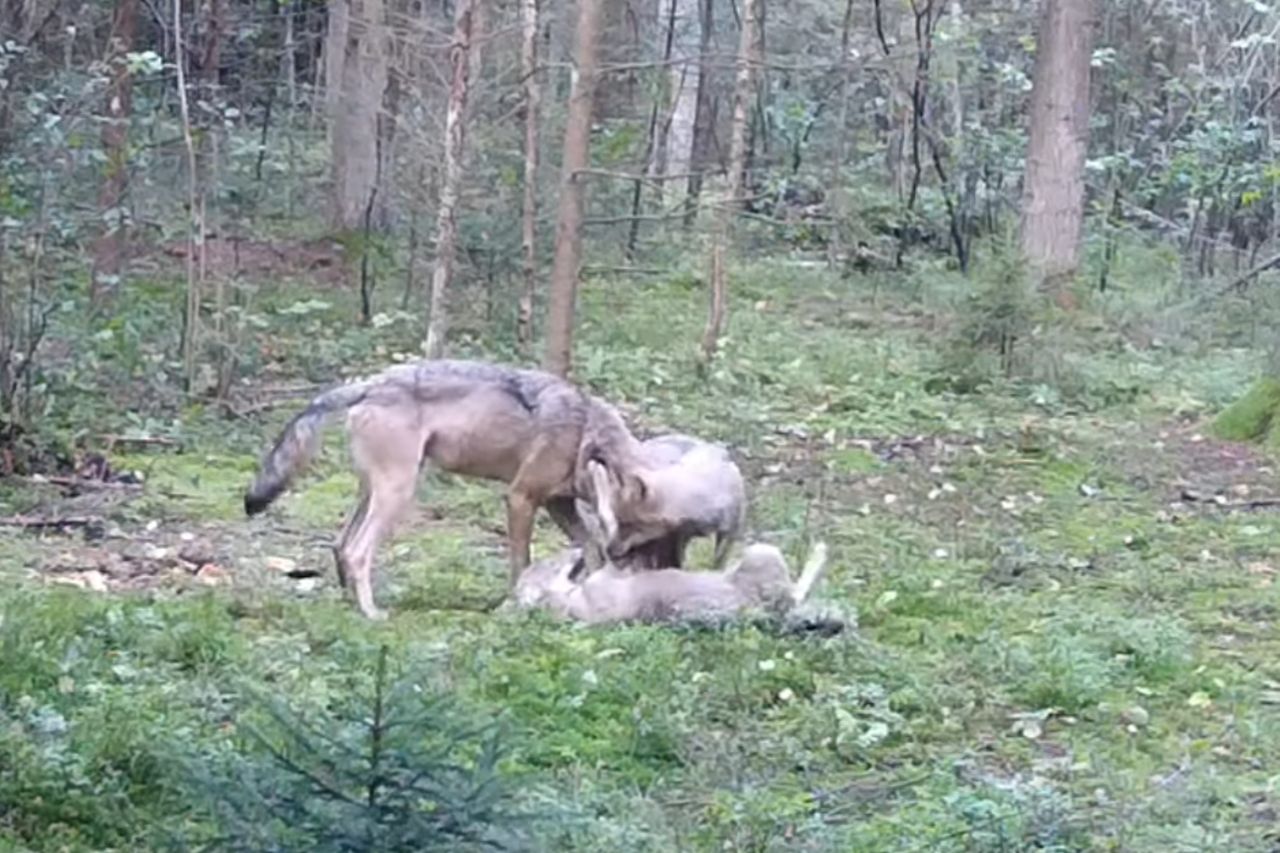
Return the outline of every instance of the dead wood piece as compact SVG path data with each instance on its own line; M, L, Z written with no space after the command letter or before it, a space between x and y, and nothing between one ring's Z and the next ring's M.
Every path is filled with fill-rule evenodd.
M81 527L102 523L102 519L91 516L72 516L59 518L35 517L19 515L0 518L0 526L16 527L26 529L35 529Z
M1239 501L1229 501L1219 495L1206 495L1190 489L1182 489L1178 498L1185 503L1203 503L1227 510L1234 510L1249 511L1253 510L1280 507L1280 497L1264 497Z
M138 482L118 481L110 481L71 476L60 476L38 475L24 479L34 484L46 484L89 491L94 490L132 490L141 489L143 484Z
M151 445L169 447L175 447L180 446L180 442L171 438L160 436L127 436L111 434L105 434L98 437L105 443L109 451L117 445Z

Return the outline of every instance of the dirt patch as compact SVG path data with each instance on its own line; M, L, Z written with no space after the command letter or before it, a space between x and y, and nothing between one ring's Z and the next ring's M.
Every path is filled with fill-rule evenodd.
M1181 509L1206 511L1280 509L1280 489L1275 461L1251 445L1217 439L1208 435L1205 424L1172 422L1147 431L1151 438L1145 441L1135 440L1132 434L1120 434L1102 454L1107 464L1131 485Z
M228 278L241 277L256 281L267 281L286 278L305 278L310 282L332 286L340 286L350 281L351 274L342 243L326 239L265 241L213 235L205 240L203 256L206 274L212 277ZM189 246L184 240L162 244L144 258L176 273L184 271Z
M324 575L321 558L325 549L317 537L300 531L285 531L271 537L277 553L308 554L305 560L260 554L261 549L247 542L242 531L220 525L164 524L153 521L134 529L98 521L78 529L62 528L26 532L13 540L27 539L31 555L26 567L31 575L45 582L70 585L103 593L197 586L229 586L246 579L254 583L267 575L305 586L316 586Z

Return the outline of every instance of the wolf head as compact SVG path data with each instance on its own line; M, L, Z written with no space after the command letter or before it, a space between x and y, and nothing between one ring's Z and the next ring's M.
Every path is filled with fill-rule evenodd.
M522 608L550 607L565 597L575 586L572 576L581 563L582 549L573 548L533 563L520 574L514 592L515 604Z

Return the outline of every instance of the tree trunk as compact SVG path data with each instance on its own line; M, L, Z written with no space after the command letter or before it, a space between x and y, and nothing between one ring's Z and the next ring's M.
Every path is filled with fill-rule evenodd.
M1093 0L1043 0L1034 72L1029 137L1022 204L1021 248L1038 286L1050 293L1058 304L1067 309L1074 305L1070 287L1080 264L1080 251L1084 214L1084 169L1088 138L1090 66L1093 23Z
M333 192L331 218L333 227L344 232L361 229L370 199L377 197L372 220L378 228L385 224L384 203L385 193L376 193L379 164L379 113L387 83L387 41L382 0L336 0L333 7L338 19L326 48L332 52L342 49L338 92L330 92L332 132L332 164ZM341 22L346 17L345 42L340 48L335 42L344 29ZM338 62L331 53L329 67L331 71Z
M199 169L188 98L185 70L187 60L183 50L182 0L173 0L174 60L187 169L187 243L185 256L186 276L186 288L181 341L181 347L184 370L184 387L188 394L194 391L200 324L200 309L203 285L202 277L204 248L204 233L203 206L199 184Z
M327 113L331 120L330 127L330 141L333 146L339 124L337 118L341 104L341 97L348 36L350 25L350 0L334 0L328 5L327 26L323 48L324 76L324 102Z
M669 69L672 98L672 110L667 138L666 173L687 186L688 176L691 170L700 85L701 65L700 55L701 23L698 0L671 0L674 7L673 14L674 46L671 52L676 60Z
M566 125L553 263L550 284L546 340L543 368L557 375L567 376L571 363L576 294L580 260L584 176L579 173L589 166L589 146L596 81L601 8L601 0L580 0L575 43L575 73L572 80Z
M829 189L830 207L836 225L831 230L828 245L828 266L835 268L845 253L843 237L849 215L850 206L844 186L843 171L849 161L848 100L848 91L852 75L852 65L850 55L850 41L854 4L854 0L847 0L842 22L838 61L839 77L836 89L838 112L837 129L838 139L831 168Z
M522 351L527 353L531 344L533 307L536 290L536 260L537 179L539 160L539 134L540 88L537 76L537 50L539 19L538 0L521 0L522 50L522 71L525 93L524 138L524 170L522 216L522 265L523 287L519 303L517 323L517 339Z
M448 326L447 296L452 276L456 252L457 234L456 210L462 181L465 136L464 123L472 61L471 50L474 4L473 0L457 0L453 40L450 48L451 82L445 128L444 177L441 188L437 217L436 257L432 276L429 315L425 347L427 358L439 358L443 355Z
M747 127L752 98L753 74L759 31L759 0L743 0L740 42L737 58L727 183L726 192L715 210L710 251L710 301L708 317L702 340L702 353L705 364L713 359L717 349L727 307L727 286L725 265L733 219L741 204L747 148Z
M668 147L671 124L671 107L678 89L670 85L672 77L671 63L678 23L677 18L680 0L659 0L657 18L662 34L662 48L660 58L668 78L667 86L659 86L651 108L646 158L646 175L654 186L658 206L663 207L665 186L664 179L668 173ZM633 212L633 216L640 213L637 205ZM643 182L638 182L638 190Z
M283 40L283 49L281 59L284 73L291 122L298 103L297 88L297 53L295 27L295 19L297 8L295 0L284 0L280 6L280 13L283 18L284 31Z
M693 226L703 180L703 173L712 157L715 116L715 106L712 95L713 90L711 49L714 30L714 0L700 0L700 16L699 69L692 151L691 172L687 185L688 197L685 220L686 229Z
M92 305L100 305L108 295L116 289L125 258L128 220L124 207L128 181L128 133L132 107L132 77L128 69L126 54L133 49L137 17L137 0L117 0L112 21L110 44L110 83L107 91L106 106L101 138L105 160L103 177L98 199L102 231L94 243L90 292Z

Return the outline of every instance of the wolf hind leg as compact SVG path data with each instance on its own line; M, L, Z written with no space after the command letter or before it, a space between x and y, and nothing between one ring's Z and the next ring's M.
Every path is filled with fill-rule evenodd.
M344 585L353 593L360 611L367 617L375 619L385 618L385 613L376 606L373 593L373 575L376 553L380 543L392 535L413 500L426 444L417 430L403 419L388 417L384 410L352 412L350 433L352 455L361 484L361 502L343 532L337 548L337 560Z
M353 592L360 610L369 618L385 618L385 613L374 604L373 589L373 570L376 553L380 542L392 534L414 495L416 480L416 468L405 471L401 470L372 483L359 521L341 547L338 560L344 568L344 582Z
M362 476L357 504L345 522L337 540L332 549L335 560L335 567L341 588L345 591L350 590L351 580L350 568L345 559L344 554L356 529L361 525L368 512L370 500L370 490L367 482Z

